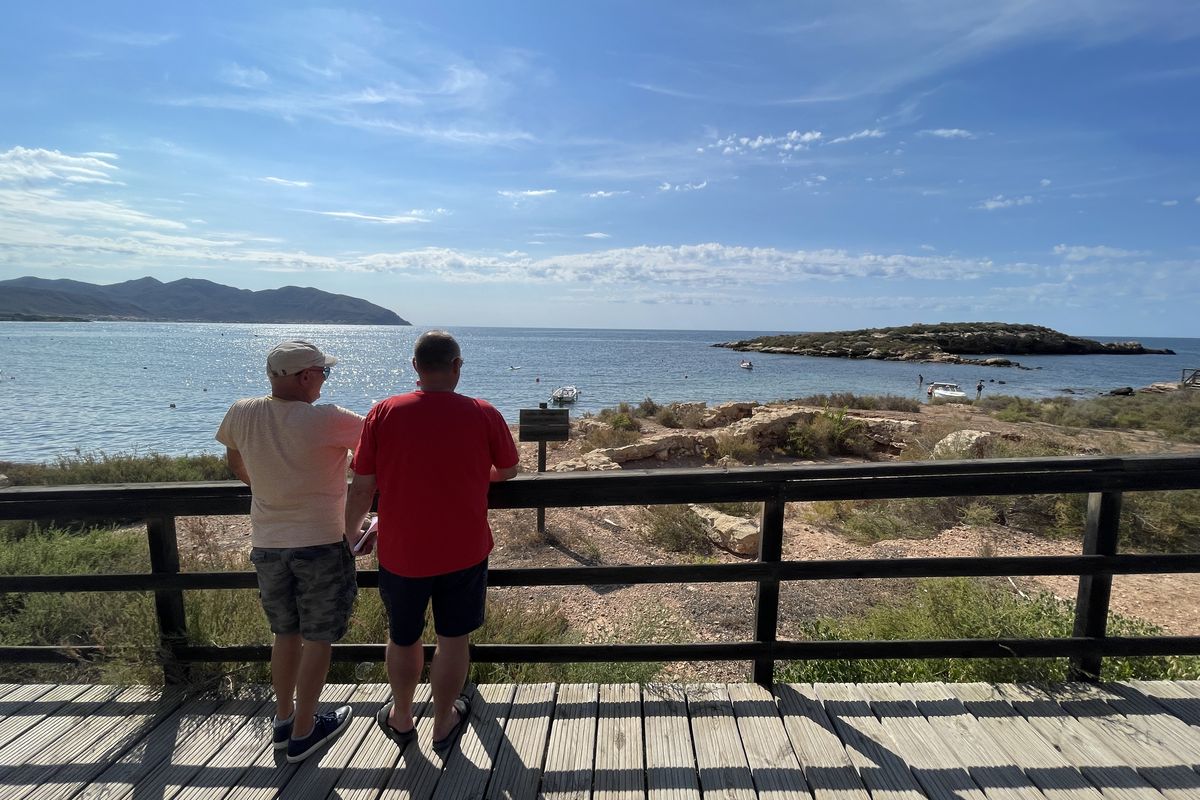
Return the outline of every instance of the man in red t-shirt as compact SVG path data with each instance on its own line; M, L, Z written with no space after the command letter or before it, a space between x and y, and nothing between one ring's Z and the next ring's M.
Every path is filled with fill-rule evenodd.
M469 667L468 635L483 624L488 555L494 545L487 519L487 495L490 482L510 479L517 474L519 457L510 432L500 413L488 402L455 393L463 363L458 343L445 331L428 331L417 339L412 364L419 377L419 390L390 397L375 405L367 415L352 465L354 475L346 503L346 536L356 540L378 489L378 557L380 568L380 593L390 620L385 664L394 699L375 715L381 730L400 746L416 736L411 704L424 664L421 637L427 605L432 600L437 644L429 675L434 706L433 745L443 755L469 718L470 698L463 691ZM368 553L373 543L366 536L358 549Z

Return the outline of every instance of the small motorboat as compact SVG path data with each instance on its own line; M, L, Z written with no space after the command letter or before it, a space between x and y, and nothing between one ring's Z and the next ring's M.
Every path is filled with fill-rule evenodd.
M743 369L752 370L753 368L753 363L748 360L743 360L739 363L739 367Z
M928 385L927 394L932 399L953 402L968 401L968 397L966 393L962 391L957 384L948 382L932 382Z
M565 385L554 389L551 394L551 400L556 403L573 403L578 399L579 391L577 387L573 385Z

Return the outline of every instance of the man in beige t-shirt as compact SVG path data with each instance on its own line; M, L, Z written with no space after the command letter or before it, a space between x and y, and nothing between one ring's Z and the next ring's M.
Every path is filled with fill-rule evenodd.
M350 719L349 705L317 716L317 701L327 676L333 642L344 637L357 590L354 557L343 532L349 456L361 432L364 417L333 404L314 404L335 360L308 342L294 339L275 346L266 359L271 395L239 400L228 411L215 437L226 446L229 466L251 488L252 560L257 573L261 600L274 636L271 660L272 683L278 700L272 738L277 749L286 748L288 762L299 762L342 731Z

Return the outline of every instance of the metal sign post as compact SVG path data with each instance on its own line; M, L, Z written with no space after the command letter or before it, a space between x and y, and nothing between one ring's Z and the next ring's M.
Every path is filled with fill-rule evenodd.
M567 441L569 437L569 411L565 409L548 409L546 403L540 403L538 409L520 409L519 414L519 441L538 441L538 462L537 471L542 474L546 469L546 441ZM540 537L545 535L545 507L537 507L537 530Z

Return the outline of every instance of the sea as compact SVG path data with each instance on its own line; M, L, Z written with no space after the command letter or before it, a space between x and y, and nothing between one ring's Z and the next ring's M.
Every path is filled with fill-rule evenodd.
M410 360L414 340L426 327L311 325L93 322L0 322L0 461L45 462L78 454L190 454L222 451L213 436L229 404L240 398L268 393L264 356L277 341L306 338L338 359L320 399L364 413L380 399L416 388ZM513 423L522 408L536 408L558 385L578 385L581 397L571 408L572 417L627 401L685 402L770 401L834 392L901 395L925 400L917 380L958 382L969 394L980 379L986 393L1029 397L1092 396L1121 387L1179 380L1182 370L1200 368L1200 339L1090 336L1103 342L1136 339L1148 347L1173 349L1176 355L1017 356L1027 369L966 366L751 354L754 370L738 368L745 354L711 345L780 331L554 329L446 326L460 342L465 360L459 391L490 400Z

